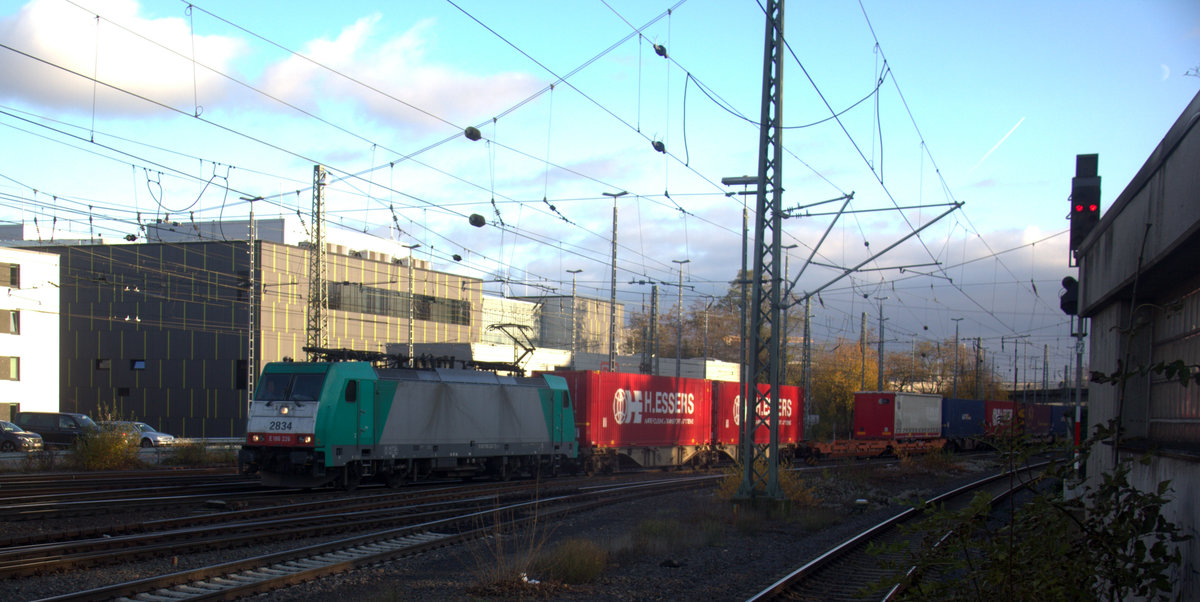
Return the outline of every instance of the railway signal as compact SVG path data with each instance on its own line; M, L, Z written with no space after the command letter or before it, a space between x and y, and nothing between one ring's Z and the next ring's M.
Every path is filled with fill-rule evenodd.
M1100 191L1101 179L1098 175L1098 154L1087 154L1076 156L1076 175L1072 179L1070 222L1070 250L1075 251L1099 221L1100 211Z
M1060 295L1060 307L1065 314L1073 316L1078 315L1078 281L1071 276L1063 277L1061 282L1064 290Z

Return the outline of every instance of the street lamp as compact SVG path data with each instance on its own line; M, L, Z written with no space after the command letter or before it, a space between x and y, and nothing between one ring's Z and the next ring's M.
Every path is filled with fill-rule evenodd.
M681 377L682 343L683 315L682 295L683 283L683 265L690 262L689 258L684 260L671 260L679 265L679 286L678 291L679 319L677 329L677 353L676 376L677 379Z
M575 366L575 357L577 352L576 348L577 318L576 275L582 271L581 269L568 269L567 272L572 274L572 298L571 311L572 315L571 330L571 352L572 350L571 364L572 370Z
M740 274L741 298L739 336L739 371L740 393L743 400L748 400L750 396L750 386L748 382L747 319L748 295L747 286L748 276L747 269L748 219L748 209L745 198L753 192L744 189L741 193L743 197L741 259L741 270ZM742 176L738 177L724 177L721 181L724 186L757 186L752 194L757 194L758 176ZM743 425L748 425L753 416L750 403L742 403L742 410ZM744 438L743 445L743 458L752 458L752 444L749 438Z
M602 192L604 196L613 197L613 214L611 260L611 284L608 365L608 371L615 372L616 356L616 305L617 243L617 225L618 221L617 199L629 193L625 191L615 192L616 193Z
M414 280L414 271L412 251L422 245L418 243L401 245L408 250L408 291L409 295L408 300L408 357L409 367L416 367L413 361L414 353L414 303L415 299Z

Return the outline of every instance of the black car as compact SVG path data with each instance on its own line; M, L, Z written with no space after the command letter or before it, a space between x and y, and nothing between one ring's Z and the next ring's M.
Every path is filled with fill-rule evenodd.
M69 447L82 435L100 430L97 424L86 414L76 413L32 412L17 412L14 422L25 429L41 435L46 446Z
M43 446L43 438L36 433L27 431L15 424L5 421L0 421L0 452L11 452L18 451L29 452L41 450Z

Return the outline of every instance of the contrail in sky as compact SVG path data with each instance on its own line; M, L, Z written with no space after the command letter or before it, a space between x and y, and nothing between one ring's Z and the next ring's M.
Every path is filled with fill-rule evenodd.
M1005 142L1018 127L1022 124L1026 117L1022 117L991 149L968 171L968 175L981 165L999 146Z

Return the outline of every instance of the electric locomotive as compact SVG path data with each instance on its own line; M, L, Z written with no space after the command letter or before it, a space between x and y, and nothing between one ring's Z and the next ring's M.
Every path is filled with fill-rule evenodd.
M406 481L434 477L492 476L504 480L516 474L553 474L573 464L577 454L574 411L565 381L559 376L509 377L481 371L441 368L430 369L380 368L367 361L331 361L327 362L276 362L265 365L249 407L246 440L238 456L240 472L249 475L260 474L264 485L306 488L333 485L349 490L365 479L375 479L394 487Z

